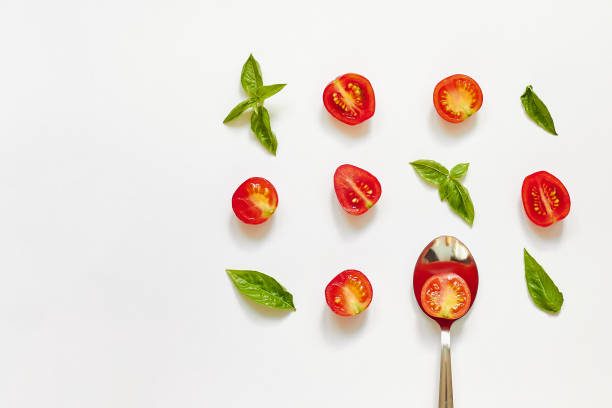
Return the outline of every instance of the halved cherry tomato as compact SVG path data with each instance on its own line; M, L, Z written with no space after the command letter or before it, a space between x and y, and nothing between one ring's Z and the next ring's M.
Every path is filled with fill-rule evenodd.
M369 280L362 272L355 270L345 270L336 276L327 286L325 290L326 301L332 311L341 316L352 316L362 312L368 307L371 302L373 294L372 287Z
M248 179L239 186L233 195L232 200L232 208L237 217L242 221L248 224L259 224L264 222L273 214L277 207L278 201L278 196L274 187L268 180L258 177L254 177Z
M434 275L426 281L421 290L421 304L426 313L435 318L452 319L457 319L464 315L469 309L471 302L471 295L469 287L465 280L458 275L453 273L442 274Z
M545 171L540 171L527 176L524 180L522 186L522 200L525 211L529 219L537 225L545 227L550 225L566 217L569 213L571 204L569 193L561 181L551 174Z
M370 173L365 170L349 164L344 164L337 168L334 175L334 188L338 199L343 209L350 214L355 215L359 215L365 212L375 204L379 200L382 191L379 181Z
M455 74L440 81L435 87L433 97L434 106L439 115L444 119L450 122L456 123L461 122L479 110L482 105L483 97L481 89L475 80L465 75Z
M340 121L349 125L356 125L368 119L374 114L375 108L375 99L374 92L370 83L366 78L358 74L348 73L337 78L326 86L323 95L324 106L330 114Z

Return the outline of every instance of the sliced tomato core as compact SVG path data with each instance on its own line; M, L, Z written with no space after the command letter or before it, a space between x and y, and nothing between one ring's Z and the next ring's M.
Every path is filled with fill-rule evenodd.
M522 192L523 205L527 215L531 221L540 226L548 226L564 218L568 215L571 205L569 193L561 181L551 174L545 171L541 171L526 177L523 183Z
M421 305L428 314L433 317L447 319L456 319L464 315L469 309L471 302L471 295L469 287L464 279L457 274L449 273L450 274L435 275L431 277L426 281L421 290Z
M356 74L346 74L337 78L325 87L323 96L324 104L329 113L337 119L350 125L355 125L364 121L371 117L374 113L375 107L375 99L373 90L369 81L363 76Z
M235 192L232 198L232 207L237 217L242 221L249 224L259 224L264 222L272 216L276 209L278 204L278 196L274 187L270 182L263 178L257 177L253 177L241 184Z
M358 314L365 310L371 302L372 298L372 287L369 281L365 275L359 271L355 270L346 270L336 276L327 286L325 290L325 294L328 305L335 313L344 316L350 316Z
M334 187L338 200L345 211L354 215L359 215L365 212L375 204L379 199L382 193L380 182L370 173L358 167L347 164L338 167L334 175Z
M332 93L332 99L336 107L345 113L342 114L349 118L356 119L358 115L358 110L363 108L363 100L361 87L357 83L349 82L345 88L341 82L337 80L333 81L334 91Z
M463 80L457 80L455 83L455 87L450 89L442 89L440 97L440 103L448 113L457 117L464 115L468 117L475 113L476 97L474 89L470 84Z
M360 180L356 182L350 179L345 179L345 181L349 187L348 193L352 207L357 208L361 206L361 200L363 200L363 205L370 209L373 205L373 202L368 197L372 196L373 192L372 187L367 184L364 181Z
M471 78L465 75L457 74L444 79L438 83L434 91L434 104L437 111L441 117L450 122L461 122L478 111L482 104L482 92L478 84Z
M250 184L248 190L249 198L248 198L252 205L260 211L262 216L268 218L275 212L276 208L276 201L271 193L271 189L267 186L263 186L260 184Z

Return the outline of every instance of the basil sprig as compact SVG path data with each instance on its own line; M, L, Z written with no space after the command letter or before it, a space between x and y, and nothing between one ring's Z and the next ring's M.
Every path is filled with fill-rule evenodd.
M227 269L226 272L236 287L242 294L256 302L274 308L296 310L293 301L293 295L286 290L280 283L270 276L260 272L251 270L235 270Z
M538 96L533 91L533 87L529 84L521 97L521 101L525 110L529 117L537 123L541 127L553 135L557 135L552 117L546 106Z
M564 299L562 294L546 272L530 254L525 248L524 251L525 277L529 293L535 304L542 310L554 313L560 312Z
M241 83L243 88L249 97L232 109L222 123L226 123L237 118L248 109L252 109L251 124L251 128L262 145L275 156L278 144L277 140L271 129L269 113L263 105L264 100L274 95L284 88L286 84L263 85L262 73L258 63L251 54L243 66L241 76Z
M469 167L469 163L460 163L453 167L450 172L447 168L435 161L431 160L418 160L410 163L421 178L430 183L438 186L438 190L441 201L447 201L451 209L472 227L474 218L474 206L468 191L459 180L465 176Z

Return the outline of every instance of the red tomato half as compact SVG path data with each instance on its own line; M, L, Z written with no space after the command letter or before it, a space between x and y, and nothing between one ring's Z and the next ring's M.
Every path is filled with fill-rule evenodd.
M450 122L456 123L461 122L479 110L482 105L483 97L481 89L475 80L465 75L457 74L446 78L439 82L434 89L433 100L436 111L442 118Z
M375 99L374 92L370 83L366 78L360 75L351 73L340 76L326 86L323 95L324 106L330 114L340 121L349 125L356 125L368 119L374 114L375 108Z
M381 195L381 186L377 178L367 171L352 165L344 164L337 168L334 175L334 187L338 200L345 211L353 215L359 215L364 213L378 201Z
M237 217L242 221L248 224L259 224L264 222L273 214L277 207L278 201L278 196L274 187L268 180L258 177L254 177L248 179L239 186L233 195L232 200L232 208Z
M420 297L422 306L426 313L433 317L447 319L457 319L464 315L469 309L471 304L471 295L469 287L465 280L458 275L452 273L434 275L427 280L422 288Z
M327 286L325 290L326 301L332 311L341 316L352 316L360 313L366 309L371 302L373 294L372 287L369 280L362 272L355 270L345 270L336 276Z
M525 211L529 219L537 225L545 227L550 225L566 217L569 213L571 204L569 193L561 181L551 174L545 171L540 171L526 177L523 182L522 189L522 200Z

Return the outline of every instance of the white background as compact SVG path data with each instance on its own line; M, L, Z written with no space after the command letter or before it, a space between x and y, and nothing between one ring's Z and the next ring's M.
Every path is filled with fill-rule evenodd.
M413 265L423 246L439 234L455 234L473 251L482 280L473 309L452 331L455 402L457 407L608 406L612 358L609 351L612 276L609 266L611 139L612 2L608 1L427 1L417 2L351 1L268 2L185 0L38 1L2 0L0 8L0 407L437 407L439 328L419 311L411 290ZM244 97L239 80L241 67L251 51L262 66L264 83L289 83L285 89L266 102L279 143L277 158L264 151L249 129L248 114L228 126L221 120ZM376 113L368 122L353 128L338 123L324 110L320 96L327 82L348 71L369 77L376 94ZM564 221L544 230L528 222L521 205L520 189L524 176L547 169L562 180L573 198L571 212ZM476 218L472 229L440 202L436 190L419 179L408 163L423 157L448 165L471 162L465 183L475 203ZM460 125L445 124L433 110L432 91L438 80L458 72L475 77L484 92L484 105L476 115ZM344 214L331 188L333 171L345 162L370 170L382 183L383 197L371 211L358 218ZM227 278L224 268L256 269L274 276L295 295L297 313L272 312L242 297ZM375 287L371 307L357 318L343 319L331 314L324 301L324 286L347 267L363 270ZM271 221L253 228L239 223L229 205L235 187L252 175L266 177L277 187L280 203ZM525 286L522 254L524 246L544 266L566 297L558 317L535 308ZM518 99L529 83L549 107L560 136L551 136L528 119Z

